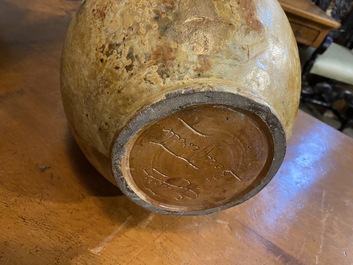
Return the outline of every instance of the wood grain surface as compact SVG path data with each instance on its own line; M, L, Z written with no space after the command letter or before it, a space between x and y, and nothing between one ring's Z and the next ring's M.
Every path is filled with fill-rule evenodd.
M72 138L63 110L59 89L59 69L61 49L67 27L72 13L81 1L55 0L40 1L0 0L0 264L213 264L353 264L353 140L299 111L293 135L289 143L286 159L279 172L268 186L250 201L231 209L210 215L195 217L176 217L159 215L145 211L131 202L116 188L97 173L84 157Z

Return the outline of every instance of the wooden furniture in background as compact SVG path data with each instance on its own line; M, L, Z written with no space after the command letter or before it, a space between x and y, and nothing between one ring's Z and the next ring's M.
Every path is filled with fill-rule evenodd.
M351 10L352 0L328 1L330 0L315 0L316 4L323 10L330 10L331 15L337 20L343 22L339 30L332 30L322 43L309 57L303 65L302 72L302 85L301 102L307 105L314 115L324 117L329 112L339 123L337 129L342 131L353 123L353 54L351 50L353 27L353 14Z
M282 7L287 15L295 36L298 43L303 44L309 46L318 47L323 41L329 32L334 29L338 29L340 27L340 23L336 21L331 18L323 11L310 0L279 0Z
M86 160L74 141L69 129L63 110L59 89L59 68L62 44L71 14L81 1L61 0L3 1L0 7L0 264L166 264L170 265L259 264L330 264L351 265L353 260L353 172L353 140L303 113L299 112L293 135L289 143L286 159L280 170L271 183L254 198L237 207L207 216L191 217L178 217L158 215L145 211L120 194L119 190L101 177Z

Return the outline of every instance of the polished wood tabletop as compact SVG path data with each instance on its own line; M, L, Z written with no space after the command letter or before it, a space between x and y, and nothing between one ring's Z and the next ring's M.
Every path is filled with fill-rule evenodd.
M146 211L133 203L95 171L82 154L72 137L63 110L60 94L59 69L62 44L71 15L81 1L57 0L0 0L0 264L175 264L182 265L266 264L353 264L353 140L333 129L303 113L299 112L292 137L288 144L286 159L280 170L268 186L252 199L236 207L210 215L194 217L180 217L160 215Z

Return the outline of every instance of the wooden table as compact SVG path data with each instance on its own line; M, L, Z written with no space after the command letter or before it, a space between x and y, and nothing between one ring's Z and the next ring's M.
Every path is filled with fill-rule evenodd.
M61 102L59 88L59 63L62 44L71 13L80 1L58 0L1 1L0 8L0 264L166 264L170 265L177 264L247 264L353 264L353 140L299 111L293 135L289 143L286 159L279 172L270 184L253 199L237 207L207 216L191 217L176 217L159 215L145 211L131 202L94 170L84 157L71 136Z
M310 0L279 0L280 3L286 14L288 18L292 28L295 36L298 43L303 44L309 46L318 47L323 41L329 32L334 29L338 29L341 24L331 18L323 11Z

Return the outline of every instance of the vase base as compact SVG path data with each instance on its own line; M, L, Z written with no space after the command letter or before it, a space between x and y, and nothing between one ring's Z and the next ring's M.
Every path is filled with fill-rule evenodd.
M229 93L212 91L186 94L175 94L151 106L139 115L119 134L113 149L113 172L118 185L126 195L147 209L162 213L185 215L204 214L227 208L240 203L253 196L267 184L277 171L283 159L285 152L285 135L281 125L276 117L269 108L250 99Z

